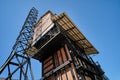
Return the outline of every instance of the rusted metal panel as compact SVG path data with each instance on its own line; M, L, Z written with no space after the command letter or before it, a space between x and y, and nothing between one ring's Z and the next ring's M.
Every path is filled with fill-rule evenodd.
M68 69L67 67L66 71L68 78L68 80L73 80L73 78L69 67Z
M52 56L50 56L44 60L43 63L44 64L48 62L48 61L52 59Z
M51 59L50 61L48 61L45 65L44 63L43 69L45 69L45 68L50 66L53 62Z
M59 61L59 65L63 64L62 63L62 57L59 49L57 52Z
M50 11L48 12L42 17L40 19L35 26L34 31L33 41L38 38L38 36L42 34L49 26L53 23L51 19L52 13Z
M57 67L59 66L59 61L57 55L57 53L54 53L53 57L54 55L54 66Z
M69 50L67 46L67 44L64 45L64 46L60 48L55 52L54 53L52 56L54 57L49 56L51 57L46 58L44 62L43 63L43 75L44 75L50 72L54 69L56 69L61 65L65 63L71 59L70 51ZM70 63L70 64L63 67L64 68L59 69L54 73L53 73L48 77L45 78L45 80L56 80L54 79L59 80L75 80L73 79L78 80L78 78L76 70L74 65L72 64L74 63ZM68 60L67 58L68 55Z
M53 69L53 63L52 56L49 56L48 58L44 60L43 65L43 72L44 74L48 72Z
M67 61L67 57L66 57L64 48L61 48L61 52L63 59L64 63L65 62Z
M51 64L51 65L44 69L43 72L45 74L53 69L53 64Z
M62 70L61 72L62 76L62 80L67 80L67 76L65 70Z
M67 44L65 44L65 49L69 60L70 59L71 59L70 51L68 49Z
M71 68L72 66L73 73L75 77L75 80L79 80L78 79L77 73L75 67L73 63L71 63Z

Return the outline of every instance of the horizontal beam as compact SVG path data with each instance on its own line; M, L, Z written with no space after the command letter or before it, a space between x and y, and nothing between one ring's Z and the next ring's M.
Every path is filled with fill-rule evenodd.
M64 63L51 71L44 75L40 80L43 80L56 72L66 66L71 63L72 60L70 59Z
M16 66L18 66L20 65L14 62L13 62L8 63Z

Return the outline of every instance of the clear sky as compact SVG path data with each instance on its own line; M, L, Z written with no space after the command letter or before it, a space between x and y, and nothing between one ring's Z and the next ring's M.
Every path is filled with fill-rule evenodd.
M101 64L101 66L105 72L105 73L109 78L111 80L120 80L120 46L120 0L0 0L0 67L3 64L9 55L11 51L12 46L13 46L21 28L27 16L30 9L34 6L39 12L39 17L47 11L50 10L55 13L59 14L65 11L72 20L79 28L80 30L87 38L96 48L99 52L99 54L97 55L92 55L93 59ZM41 76L41 67L40 63L36 60L33 60L32 58L32 65L34 73L35 79L35 80L40 78Z

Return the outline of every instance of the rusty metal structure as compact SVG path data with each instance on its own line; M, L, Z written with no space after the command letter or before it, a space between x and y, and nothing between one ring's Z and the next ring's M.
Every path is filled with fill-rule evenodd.
M90 55L94 54L98 54L98 52L95 48L86 38L80 31L77 27L67 15L66 13L63 13L59 15L55 14L50 11L46 12L36 23L37 15L38 11L34 8L32 8L19 35L17 39L16 43L13 48L13 50L10 56L3 66L0 69L0 74L1 74L7 66L8 70L8 75L5 80L9 79L11 80L14 73L19 69L20 73L20 75L19 80L29 80L29 78L33 80L34 80L33 74L31 68L30 62L30 58L33 58L40 61L42 64L42 78L39 80L108 80L108 78L104 75L104 71L101 69L100 64L96 64L90 56ZM10 65L14 65L18 67L12 72L11 73ZM15 57L18 62L12 62L13 57ZM26 75L28 75L28 71L31 76L31 78ZM21 61L17 58L20 57L22 58ZM26 24L28 25L30 26L26 26ZM28 31L28 33L25 32ZM24 38L22 37L23 35L24 37ZM28 69L29 66L29 71Z

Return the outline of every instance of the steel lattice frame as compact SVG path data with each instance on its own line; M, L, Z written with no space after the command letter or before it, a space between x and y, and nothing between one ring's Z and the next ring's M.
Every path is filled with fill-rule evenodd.
M17 38L15 45L13 47L10 55L4 64L0 69L0 75L6 70L8 71L4 73L8 76L5 77L5 80L12 80L14 77L14 74L16 74L16 73L20 75L18 75L19 77L16 79L23 80L23 79L26 80L30 79L34 80L34 79L31 67L30 57L27 54L26 56L26 51L25 53L26 49L28 49L30 47L33 35L34 27L35 24L37 20L38 11L33 7L30 11L21 30L19 36ZM16 75L15 75L16 76L18 76Z

